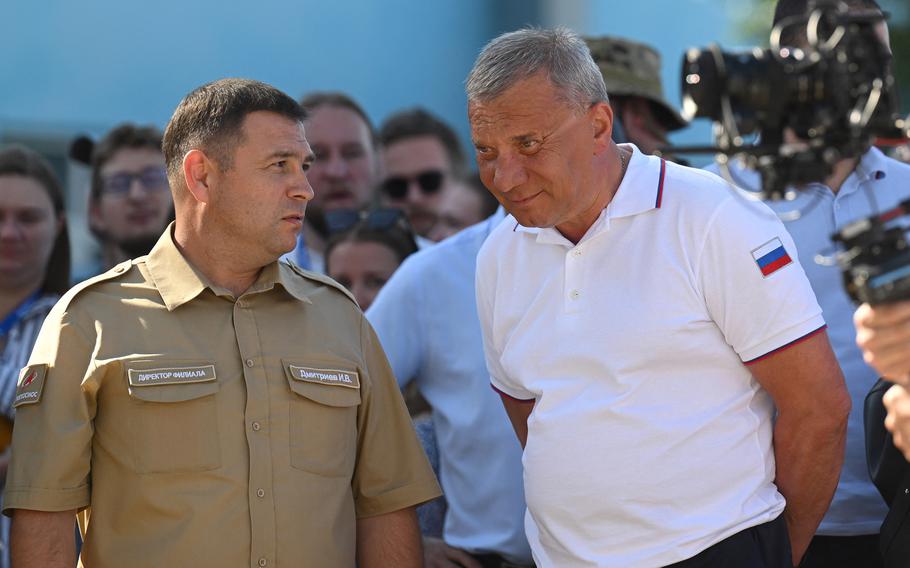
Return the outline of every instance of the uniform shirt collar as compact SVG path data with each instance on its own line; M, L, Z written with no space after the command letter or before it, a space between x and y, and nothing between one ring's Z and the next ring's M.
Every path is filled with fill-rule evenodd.
M146 258L146 265L153 281L169 311L171 311L195 298L207 288L219 296L231 296L230 292L213 284L187 260L179 250L173 240L173 221L168 227ZM275 261L264 267L254 283L243 295L258 293L270 290L278 284L294 297L307 303L311 303L302 278L295 276L293 269L285 264Z
M632 143L618 145L632 151L626 172L615 194L605 209L595 221L583 240L605 227L609 227L610 219L637 215L660 207L662 199L666 165L662 159L644 154ZM528 233L537 235L537 242L549 244L568 242L555 228L547 228L525 227L515 222L514 231Z

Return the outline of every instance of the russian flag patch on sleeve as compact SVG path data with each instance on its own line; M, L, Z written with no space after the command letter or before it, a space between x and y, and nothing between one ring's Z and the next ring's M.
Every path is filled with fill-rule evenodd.
M751 254L764 277L768 277L778 270L792 263L792 259L779 238L774 238L761 246L753 250Z

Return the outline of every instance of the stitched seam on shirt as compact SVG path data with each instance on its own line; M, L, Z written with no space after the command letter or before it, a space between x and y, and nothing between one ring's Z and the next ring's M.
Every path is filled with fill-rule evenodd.
M702 241L696 256L695 265L695 271L696 281L701 287L702 279L702 261L709 236L721 212L734 197L729 196L723 202L719 203L717 207L706 224L704 233L702 237ZM702 289L702 295L704 295L704 290Z

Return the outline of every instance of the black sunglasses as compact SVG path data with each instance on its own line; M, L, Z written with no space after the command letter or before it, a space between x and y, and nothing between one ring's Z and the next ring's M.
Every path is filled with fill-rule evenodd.
M409 186L412 181L416 181L421 192L425 195L432 195L441 190L445 174L442 170L428 170L419 173L414 177L396 176L388 177L380 184L380 190L391 199L400 200L406 197L409 190Z
M412 232L403 211L395 208L376 208L367 210L339 209L325 212L324 216L327 230L330 235L346 231L356 226L361 226L367 229L381 231L396 227L408 232Z

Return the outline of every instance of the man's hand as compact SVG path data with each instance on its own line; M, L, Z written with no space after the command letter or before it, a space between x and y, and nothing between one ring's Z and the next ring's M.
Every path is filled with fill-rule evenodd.
M905 458L910 462L910 392L903 385L894 385L884 394L883 401L888 413L884 423L886 428L892 433L894 445L903 452Z
M865 361L872 366L886 379L910 388L910 300L896 303L872 306L865 304L861 305L854 314L854 320L857 330L857 343L863 351Z
M481 564L466 552L463 550L456 548L450 546L440 539L431 537L424 537L423 541L424 551L425 568L482 568Z

